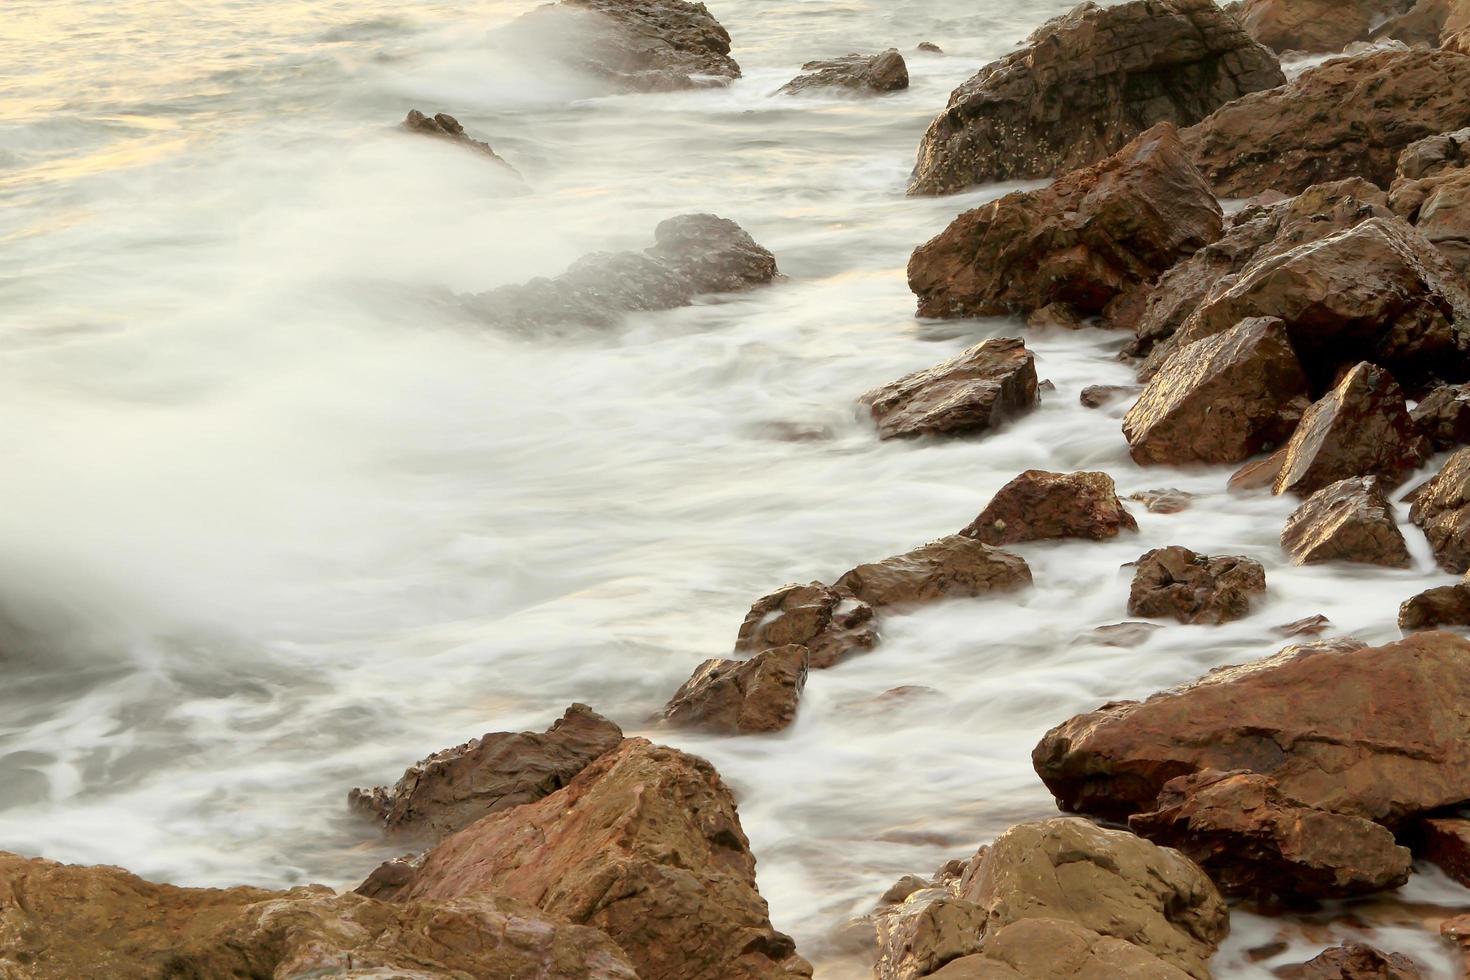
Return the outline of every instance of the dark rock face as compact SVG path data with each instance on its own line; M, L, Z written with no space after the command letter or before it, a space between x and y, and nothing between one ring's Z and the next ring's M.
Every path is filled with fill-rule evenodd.
M1117 496L1113 478L1101 472L1054 473L1037 470L1027 470L1002 487L975 520L959 533L992 545L1004 545L1027 541L1062 538L1104 539L1114 537L1122 530L1137 531L1137 524Z
M1278 319L1257 317L1243 320L1230 329L1180 348L1151 379L1124 419L1122 428L1134 460L1142 464L1239 463L1290 433L1294 399L1306 397L1308 382L1282 324Z
M894 606L913 606L951 598L973 598L996 592L1008 592L1029 586L1032 582L1029 567L1021 557L961 535L950 535L921 546L907 553L877 562L860 565L844 574L835 584L835 588L847 591L878 609Z
M1284 980L1424 980L1423 974L1409 957L1396 953L1386 953L1362 943L1348 942L1327 949L1306 963L1277 969L1276 975Z
M958 317L1026 313L1057 304L1082 315L1098 313L1126 292L1151 283L1162 272L1221 235L1220 207L1184 153L1173 125L1162 124L1143 133L1101 164L1066 175L1042 190L1016 192L960 215L939 235L914 251L908 265L908 278L921 316Z
M736 652L751 653L792 644L806 647L809 652L809 666L815 670L831 667L850 655L874 648L879 638L872 607L854 596L837 591L819 582L787 585L754 603L741 625L735 646Z
M1451 572L1462 573L1470 569L1470 448L1459 450L1448 459L1440 471L1417 491L1410 509L1409 519L1423 530L1441 567Z
M411 766L394 786L351 790L349 804L382 820L385 830L424 832L440 835L451 833L488 814L538 800L565 786L594 759L619 745L623 736L618 726L582 704L573 704L546 732L492 733L434 754Z
M1153 811L1130 816L1129 829L1159 844L1174 848L1199 863L1224 894L1262 898L1339 898L1396 888L1407 881L1413 864L1409 850L1396 844L1393 834L1381 825L1360 817L1334 813L1287 798L1271 777L1246 771L1226 772L1207 770L1170 780L1164 786Z
M1294 194L1315 183L1357 176L1386 188L1393 180L1398 153L1420 138L1458 129L1470 121L1470 60L1447 51L1376 51L1334 60L1307 70L1282 87L1254 92L1226 105L1181 134L1185 144L1203 175L1221 196L1244 197L1268 189Z
M1285 82L1275 56L1246 35L1237 22L1207 0L1135 0L1107 8L1087 2L1036 30L1026 47L988 65L952 93L946 110L934 120L922 140L909 192L916 194L949 193L987 181L1050 177L1103 160L1158 122L1189 126L1238 96Z
M480 153L484 154L514 173L514 168L496 153L487 142L476 140L467 135L462 125L454 117L444 113L437 113L431 118L415 109L409 111L402 125L408 131L450 141Z
M1335 643L1291 647L1263 661L1218 670L1197 681L1138 702L1116 702L1070 720L1046 734L1032 753L1035 769L1065 809L1119 818L1150 809L1167 781L1206 769L1245 769L1275 778L1282 794L1311 806L1395 826L1414 816L1470 798L1470 718L1462 709L1470 690L1470 643L1449 633L1421 633L1375 648Z
M770 283L779 277L774 257L734 222L708 214L688 214L662 221L655 230L655 245L640 252L594 253L580 259L561 275L498 288L465 299L470 312L499 326L530 328L562 323L608 325L627 312L671 309L689 304L697 295L742 291Z
M1431 588L1412 597L1401 604L1398 614L1398 625L1404 631L1432 629L1442 625L1457 626L1470 625L1470 583L1462 582L1451 585Z
M890 92L908 88L909 78L905 62L896 49L890 49L875 55L850 54L836 59L808 62L802 66L803 73L782 87L777 94L799 94L810 91L838 89L870 94Z
M1450 817L1446 818L1430 818L1418 822L1413 829L1412 837L1416 854L1437 866L1457 882L1470 888L1470 820Z
M1265 572L1258 562L1239 556L1206 557L1177 545L1149 551L1137 560L1128 605L1129 615L1148 617L1170 617L1187 624L1218 624L1242 618L1249 613L1250 595L1265 592Z
M1441 451L1448 450L1470 442L1470 385L1442 385L1429 393L1410 412L1411 417L1431 443L1434 450Z
M1246 0L1241 19L1247 33L1256 40L1278 52L1288 50L1318 53L1338 52L1351 42L1367 40L1375 27L1390 17L1407 12L1413 0L1348 0L1344 2L1329 0Z
M1398 568L1410 568L1411 560L1406 543L1394 519L1391 506L1372 477L1353 477L1330 484L1315 493L1290 516L1281 534L1282 547L1298 565L1332 561L1348 561Z
M676 726L700 728L730 734L775 732L785 728L795 720L799 700L808 673L808 653L805 647L794 644L768 649L747 660L712 659L704 661L666 705L663 717Z
M927 435L952 436L984 432L1034 406L1038 399L1034 357L1021 340L1004 338L984 342L931 368L919 371L863 395L859 401L868 407L882 439L909 438Z

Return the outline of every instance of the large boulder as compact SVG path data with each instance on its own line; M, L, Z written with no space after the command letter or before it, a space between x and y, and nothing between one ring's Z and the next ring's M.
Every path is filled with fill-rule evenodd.
M1281 545L1296 564L1312 564L1330 561L1346 561L1407 569L1412 563L1405 540L1394 519L1392 508L1374 477L1352 477L1330 484L1313 494L1289 516L1280 537Z
M1470 626L1470 582L1462 581L1451 585L1434 587L1417 594L1400 605L1397 620L1399 627L1405 631L1433 629L1442 626Z
M1465 216L1470 207L1470 128L1425 138L1411 145L1400 154L1395 179L1390 189L1389 204L1393 211L1412 223L1421 234L1445 256L1462 276L1470 271L1470 220Z
M1118 497L1113 479L1104 472L1054 473L1028 469L1004 485L975 519L961 534L996 546L1036 540L1066 538L1098 540L1114 537L1121 531L1137 531L1137 523Z
M619 727L583 704L573 704L546 732L490 733L458 746L434 753L409 768L394 786L351 790L349 804L381 820L385 830L443 835L453 832L490 813L536 801L564 787L594 759L619 745L623 736Z
M805 585L789 584L755 602L739 628L735 648L737 653L757 653L764 650L794 644L806 647L809 654L809 666L814 669L829 668L852 654L872 649L879 639L873 609L869 604L818 582Z
M1242 618L1249 613L1251 595L1265 592L1264 568L1257 561L1238 556L1203 556L1179 545L1150 550L1137 560L1128 601L1128 614L1145 617L1170 617L1187 624L1219 624Z
M1410 415L1436 451L1448 450L1470 442L1470 384L1441 385L1431 391L1410 410Z
M1351 42L1367 40L1375 28L1388 18L1407 12L1414 0L1275 0L1245 0L1240 20L1250 36L1274 50L1322 53L1340 51Z
M391 904L352 894L340 895L320 884L279 891L240 887L228 889L185 888L149 882L117 868L72 866L0 852L0 976L22 980L158 980L162 978L272 978L298 980L313 977L491 978L535 977L539 980L639 980L623 951L602 931L561 921L516 900L487 894L449 900Z
M1020 339L1002 338L985 341L935 366L911 374L861 396L860 403L867 406L882 439L909 438L927 435L964 435L986 431L1034 406L1038 399L1034 357Z
M1282 87L1250 93L1220 108L1181 135L1200 171L1221 196L1244 197L1269 189L1292 194L1320 182L1358 175L1386 189L1393 179L1397 157L1407 145L1424 137L1457 129L1470 123L1470 60L1451 52L1418 50L1381 50L1332 60L1305 71Z
M1307 396L1308 382L1280 319L1255 317L1243 320L1230 329L1180 348L1150 380L1123 420L1123 429L1133 459L1142 464L1237 463L1286 437L1299 416L1294 402Z
M1441 567L1456 574L1470 570L1470 448L1464 448L1451 455L1438 473L1416 491L1408 518L1423 530Z
M582 257L561 275L505 286L464 299L470 312L497 326L528 328L563 323L608 325L627 312L671 309L689 304L698 295L742 291L773 282L779 275L774 257L736 223L710 214L687 214L664 220L655 229L655 245L641 251L595 253Z
M904 60L897 50L891 48L874 55L850 54L839 58L807 62L802 67L802 73L782 87L777 94L799 94L814 90L844 90L866 94L890 92L908 88L909 77Z
M704 661L664 708L664 718L676 726L701 728L728 734L775 732L785 728L794 720L808 670L808 648L794 644L768 649L747 660L712 659Z
M1098 165L1070 173L1041 190L1015 192L958 216L943 232L916 250L908 262L908 278L921 316L960 317L1026 313L1056 304L1082 315L1098 313L1129 291L1153 282L1159 274L1222 234L1221 208L1183 151L1175 127L1165 123L1150 129Z
M1470 716L1462 708L1470 697L1470 642L1448 633L1430 632L1374 648L1344 643L1293 646L1264 661L1217 670L1197 682L1138 701L1114 702L1063 723L1046 734L1033 751L1034 768L1065 809L1122 818L1151 808L1167 781L1206 769L1244 769L1274 777L1282 793L1305 804L1394 826L1416 815L1470 799Z
M445 900L499 893L525 901L554 916L604 930L628 954L642 980L782 980L810 976L811 967L796 955L791 939L771 927L767 907L755 887L755 863L729 791L714 769L704 760L633 737L583 770L567 787L540 801L490 815L442 841L392 897L398 901Z
M1108 158L1140 133L1163 121L1187 127L1242 94L1279 85L1285 81L1274 54L1249 38L1234 19L1207 0L1135 0L1106 8L1087 2L1042 26L1029 38L1027 46L987 66L953 92L945 111L932 122L921 143L909 193L946 194L986 181L1049 177Z
M1031 574L1024 558L973 539L956 534L937 539L903 554L876 562L859 565L845 573L835 584L836 589L847 591L878 609L886 607L911 607L945 599L970 598L1021 589L1032 584Z

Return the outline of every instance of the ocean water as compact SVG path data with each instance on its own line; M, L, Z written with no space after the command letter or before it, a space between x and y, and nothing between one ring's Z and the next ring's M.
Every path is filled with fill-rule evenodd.
M1022 184L929 200L903 196L919 135L955 86L1069 4L1049 1L716 0L745 76L725 90L612 97L540 60L496 47L493 32L532 3L239 0L8 0L0 46L0 366L0 667L0 847L71 862L106 862L179 884L352 885L394 849L344 807L349 787L392 781L419 756L486 731L545 727L573 699L588 702L626 728L711 758L736 792L773 916L827 979L866 976L851 924L895 878L967 854L1012 823L1056 812L1028 757L1044 730L1108 699L1137 697L1279 648L1274 626L1315 613L1372 643L1394 639L1397 603L1445 581L1412 527L1413 570L1290 567L1276 542L1291 501L1223 492L1227 469L1140 469L1129 460L1119 426L1126 402L1087 411L1076 400L1082 386L1132 380L1115 355L1127 338L1095 330L1026 333L1049 389L1039 409L985 439L881 444L853 407L861 392L1022 325L1011 319L917 322L903 271L909 252L963 210ZM1016 597L951 603L885 619L880 649L811 677L796 725L782 735L731 739L661 731L648 720L701 659L726 653L750 601L785 582L823 579L965 526L1000 486L1025 468L1107 470L1125 492L1173 486L1198 494L1189 511L1155 516L1132 504L1141 530L1112 541L1021 544L1037 587ZM661 219L696 210L732 217L775 253L787 280L766 289L552 338L498 333L457 313L441 297L557 272L586 251L645 247ZM1313 922L1238 915L1216 975L1252 979L1350 934L1417 955L1437 977L1454 975L1432 925L1466 893L1428 868L1395 899L1324 911ZM1264 562L1270 590L1246 620L1218 628L1168 626L1132 650L1099 645L1090 630L1126 618L1126 561L1165 543ZM771 97L809 59L891 46L907 54L912 87L882 98ZM480 156L396 128L408 108L451 112L522 172L531 194ZM1289 950L1257 963L1246 952L1281 935ZM905 684L933 689L912 699L877 698ZM921 39L940 43L946 55L909 54Z

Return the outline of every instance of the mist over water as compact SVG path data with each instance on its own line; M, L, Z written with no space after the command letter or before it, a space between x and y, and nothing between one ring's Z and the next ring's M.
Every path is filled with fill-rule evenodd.
M1318 612L1368 642L1393 640L1398 602L1443 581L1416 531L1412 571L1287 566L1276 541L1292 501L1224 493L1226 470L1138 469L1118 430L1126 402L1089 412L1076 403L1081 386L1132 381L1114 355L1126 338L1096 330L1027 333L1041 376L1055 383L1038 410L983 440L881 444L853 409L858 394L990 337L1019 333L1012 319L918 323L903 272L909 252L962 210L1021 185L932 200L902 195L919 137L952 88L1070 3L718 0L745 76L726 90L609 97L492 34L531 3L242 0L238 2L8 0L0 54L0 217L0 631L0 847L65 861L111 863L179 884L353 884L396 848L345 810L349 787L393 781L417 757L487 731L545 727L572 699L588 702L626 729L709 757L736 791L773 917L826 977L862 976L842 928L896 878L966 854L1014 822L1056 812L1028 757L1044 730L1107 699L1139 697L1282 646L1271 627ZM879 650L811 676L796 725L777 737L710 738L649 728L649 718L703 658L727 654L748 604L784 582L823 579L964 527L1003 483L1025 468L1108 470L1125 493L1171 485L1200 495L1190 510L1165 517L1131 504L1141 531L1109 542L1020 544L1037 586L1017 597L952 603L886 619ZM775 254L788 280L767 289L551 338L497 332L470 320L445 297L558 272L587 251L646 247L660 219L697 210L735 219ZM1267 566L1268 593L1247 620L1216 628L1169 626L1132 650L1099 645L1090 630L1126 619L1127 561L1164 544L1253 557ZM805 60L893 46L906 53L912 86L872 100L769 97ZM522 172L533 193L481 156L396 129L408 108L450 112ZM1252 978L1328 943L1292 935L1291 954L1249 965L1242 950L1274 937L1280 924L1240 915L1216 974ZM1450 970L1428 934L1404 926L1374 939ZM1456 887L1426 872L1402 895L1453 905ZM906 699L876 697L904 684L934 689ZM942 44L946 57L910 53L920 39Z

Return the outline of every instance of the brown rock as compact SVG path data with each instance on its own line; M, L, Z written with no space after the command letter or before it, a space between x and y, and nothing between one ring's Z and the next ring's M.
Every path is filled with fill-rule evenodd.
M488 156L514 174L514 168L495 152L487 142L473 139L466 134L462 125L454 117L444 113L437 113L430 118L415 108L408 112L402 126L410 132L431 136L461 145Z
M994 592L1010 592L1031 585L1031 572L1021 557L961 535L949 535L921 546L909 552L877 562L860 565L845 573L835 584L836 588L847 591L876 608L919 605L944 599L980 597Z
M1463 0L1419 0L1408 11L1387 21L1375 30L1374 37L1398 39L1411 45L1422 44L1449 48L1448 42L1470 25L1470 5Z
M1444 51L1388 50L1335 59L1305 71L1282 87L1253 92L1228 104L1180 134L1200 170L1221 196L1242 197L1270 188L1294 194L1315 183L1358 175L1386 189L1393 178L1398 152L1420 138L1460 128L1470 119L1470 60Z
M1330 948L1303 964L1279 968L1272 972L1284 980L1423 980L1423 974L1409 957L1396 953L1386 953L1362 943L1348 942Z
M1297 565L1337 560L1404 568L1412 564L1406 543L1394 519L1391 506L1382 493L1374 477L1353 477L1330 484L1314 494L1291 514L1281 534L1281 545Z
M1421 820L1414 826L1412 835L1415 854L1440 868L1452 879L1470 888L1470 820L1457 817L1442 817Z
M547 980L638 980L624 953L601 931L559 921L511 899L488 895L445 901L389 904L315 885L283 892L241 887L228 889L183 888L146 881L117 868L72 866L0 853L0 975L18 980L157 980L161 978L350 977L481 978L535 977Z
M1251 461L1238 469L1228 480L1227 489L1233 492L1242 492L1270 488L1277 478L1285 461L1285 446L1265 458Z
M742 622L735 645L736 653L751 653L791 644L805 646L809 652L809 666L815 670L830 667L854 653L870 650L879 639L872 607L853 596L830 588L817 581L807 585L789 584L757 601Z
M1284 436L1282 419L1293 398L1307 392L1307 381L1281 322L1271 318L1250 318L1219 334L1182 347L1149 382L1122 422L1132 457L1141 464L1222 463L1240 462Z
M1273 632L1285 637L1317 635L1332 627L1332 623L1327 617L1320 614L1315 614L1273 628Z
M1158 122L1189 126L1242 94L1282 84L1284 77L1274 56L1246 35L1237 22L1207 0L1135 0L1107 8L1084 4L1042 26L1029 39L1028 46L988 65L952 93L946 110L930 124L921 144L909 192L915 194L949 193L986 181L1050 177L1103 160Z
M1398 615L1398 625L1404 631L1433 629L1442 626L1470 626L1470 583L1463 581L1452 585L1431 588L1412 597L1401 604Z
M605 930L629 956L642 980L771 980L810 976L810 966L796 956L791 939L771 928L766 905L755 888L754 862L730 793L713 768L704 760L633 737L583 770L567 787L540 801L491 815L447 838L431 851L398 900L420 901L499 893L527 901L549 914Z
M1151 490L1139 491L1129 495L1128 499L1144 503L1146 509L1151 513L1168 514L1178 513L1189 508L1193 494L1174 488L1164 488Z
M664 716L673 725L703 728L729 734L781 731L794 721L808 670L808 652L806 647L793 644L768 649L747 660L710 659L703 662L665 707Z
M1118 818L1150 809L1166 781L1205 769L1249 769L1275 778L1282 793L1305 804L1394 826L1415 815L1470 799L1470 717L1462 708L1470 694L1470 642L1447 633L1421 633L1373 649L1340 642L1289 647L1268 660L1213 672L1197 682L1136 702L1116 702L1062 724L1045 735L1032 754L1036 770L1064 808Z
M1034 406L1038 400L1034 356L1019 339L1001 338L981 343L936 366L909 375L861 396L860 403L867 405L878 427L880 439L908 438L926 435L961 435L986 431Z
M1052 302L1033 310L1026 315L1026 327L1031 330L1063 329L1068 330L1080 329L1087 325L1081 313L1067 302Z
M1331 484L1353 477L1379 477L1388 488L1397 486L1430 456L1430 446L1408 414L1402 391L1389 373L1364 361L1348 372L1333 390L1309 408L1285 448L1284 462L1272 488L1274 493L1292 492L1305 497Z
M1470 385L1444 385L1434 389L1410 411L1410 415L1436 451L1448 450L1470 442Z
M1088 980L1188 980L1189 974L1134 945L1061 919L1033 918L1021 920L1003 927L985 941L983 954L970 955L952 961L930 976L935 980Z
M985 910L946 891L928 889L913 894L885 914L876 916L879 956L873 972L877 980L913 980L928 976L948 962L977 951L986 921Z
M1131 648L1144 644L1156 630L1164 628L1158 624L1143 622L1123 622L1096 627L1092 632L1096 641L1101 645L1124 648Z
M1256 40L1277 51L1336 52L1355 41L1367 40L1374 29L1387 18L1407 12L1413 0L1350 0L1346 3L1327 0L1246 0L1241 20L1246 31Z
M1390 189L1389 204L1394 212L1413 224L1421 234L1445 256L1462 276L1470 269L1470 224L1464 216L1465 207L1470 206L1470 128L1427 137L1408 146L1399 156L1395 180Z
M916 46L916 50L921 52L933 54L943 54L942 48L933 42L923 41Z
M1441 923L1440 930L1441 935L1458 945L1461 951L1462 959L1462 972L1470 970L1470 914L1463 914L1446 920Z
M1363 817L1343 815L1303 804L1284 795L1271 777L1246 771L1224 772L1207 770L1166 782L1152 812L1131 815L1128 828L1160 845L1172 847L1198 863L1225 895L1288 899L1345 897L1396 888L1407 882L1413 861L1407 848L1398 846L1391 831Z
M777 94L800 94L810 90L842 89L865 93L883 93L906 89L910 83L905 61L896 49L891 48L874 55L851 54L834 59L808 62L801 67L803 73L782 87Z
M943 232L915 250L908 263L908 281L918 300L919 316L961 317L1024 313L1061 303L1080 315L1098 313L1125 292L1150 283L1163 271L1221 235L1219 205L1186 156L1173 126L1164 122L1142 134L1100 164L1064 176L1041 190L1015 192L958 216ZM1165 0L1134 0L1138 3L1161 3Z
M1054 473L1028 469L1003 486L971 524L959 533L992 545L1003 545L1036 540L1067 538L1098 540L1114 537L1122 530L1137 531L1137 524L1118 498L1113 478L1101 472Z
M427 832L440 837L466 826L485 815L540 799L561 788L595 758L617 746L623 740L620 727L578 702L545 732L491 733L449 749L439 751L411 766L394 786L351 790L349 804L382 820L385 831Z
M1082 389L1079 398L1080 403L1087 408L1099 408L1113 401L1127 397L1135 396L1142 391L1141 386L1131 385L1091 385Z
M1456 574L1470 570L1470 447L1453 453L1435 476L1414 491L1409 519L1423 530L1441 567Z
M1265 572L1258 562L1239 556L1206 557L1179 546L1150 550L1138 559L1129 597L1128 610L1130 615L1150 617L1172 617L1183 623L1218 624L1241 618L1249 613L1249 595L1265 592Z

